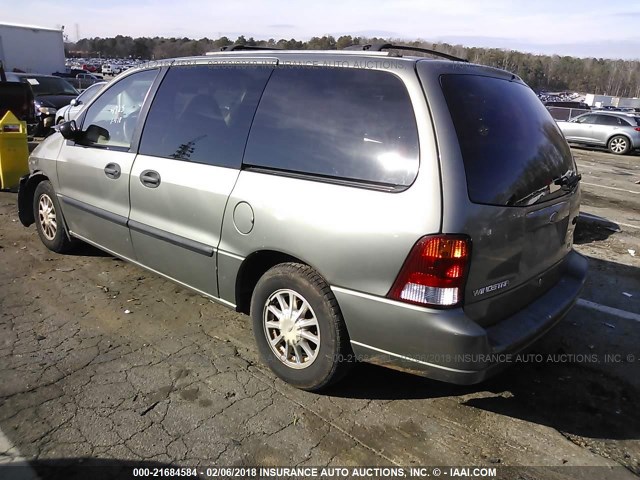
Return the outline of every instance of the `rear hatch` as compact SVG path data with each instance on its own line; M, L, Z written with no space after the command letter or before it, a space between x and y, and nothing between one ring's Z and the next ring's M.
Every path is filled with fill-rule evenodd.
M464 296L465 313L486 327L511 315L542 295L559 280L563 272L563 260L572 248L573 232L579 209L579 177L569 148L554 120L532 90L517 77L510 75L487 75L487 68L476 72L439 74L439 83L455 134L448 132L449 143L458 144L446 155L441 150L441 163L449 161L456 165L443 166L443 233L467 233L471 238L471 260ZM464 172L464 180L454 182L445 176L453 167Z

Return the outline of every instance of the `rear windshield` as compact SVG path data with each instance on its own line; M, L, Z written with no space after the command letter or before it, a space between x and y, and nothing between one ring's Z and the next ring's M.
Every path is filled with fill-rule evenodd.
M559 179L572 176L575 171L575 166L568 146L561 132L545 107L532 90L519 83L496 78L474 75L450 74L441 76L441 85L453 120L464 162L469 197L473 203L513 206L525 206L550 199L567 193L554 182Z

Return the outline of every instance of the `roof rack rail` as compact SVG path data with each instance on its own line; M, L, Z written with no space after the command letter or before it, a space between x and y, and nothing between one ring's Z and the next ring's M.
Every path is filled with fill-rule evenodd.
M245 51L256 50L282 50L276 47L258 46L252 46L240 44L234 44L226 46L220 47L219 51L240 51L247 50Z
M429 54L447 59L452 61L469 62L468 60L451 55L441 52L425 48L402 45L396 45L389 43L383 43L379 44L373 44L353 45L345 48L345 50L381 51L384 50L393 50L414 51Z

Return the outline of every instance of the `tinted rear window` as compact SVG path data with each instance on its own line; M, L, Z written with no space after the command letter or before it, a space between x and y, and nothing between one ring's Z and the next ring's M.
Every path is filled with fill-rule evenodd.
M418 140L416 122L410 98L404 85L398 77L388 72L337 68L281 68L275 70L265 90L253 123L244 159L244 164L312 175L408 187L413 181L418 171Z
M566 193L554 184L554 180L575 170L570 150L561 132L545 107L532 90L519 83L491 77L472 75L451 74L441 76L441 84L454 124L464 161L469 198L476 203L515 206L530 205Z

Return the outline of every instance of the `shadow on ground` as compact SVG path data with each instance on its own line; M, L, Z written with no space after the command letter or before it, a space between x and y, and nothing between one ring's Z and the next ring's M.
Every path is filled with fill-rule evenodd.
M498 376L475 386L455 386L371 365L357 364L348 378L326 393L338 397L391 400L402 399L428 399L466 395L474 397L464 401L463 405L551 427L564 433L593 439L624 440L640 440L640 411L638 407L639 389L618 376L609 369L600 366L605 352L619 353L623 362L616 366L629 373L638 368L638 362L625 363L629 353L640 359L640 346L633 340L636 336L635 323L623 319L614 331L598 311L586 316L575 314L564 320L543 339L525 353L528 360L514 363ZM623 282L630 291L640 292L640 273L637 268L597 259L590 258L590 276L586 291L596 288L602 291L614 291L601 282ZM627 299L628 308L633 309L636 299ZM496 394L487 397L486 392Z
M609 222L604 219L601 221L586 220L581 217L576 226L574 233L574 244L581 245L599 241L607 240L611 236L620 231L620 228L615 223Z

